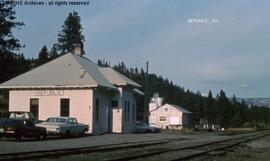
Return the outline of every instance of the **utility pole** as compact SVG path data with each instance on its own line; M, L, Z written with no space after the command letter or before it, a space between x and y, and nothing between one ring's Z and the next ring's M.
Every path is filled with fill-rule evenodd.
M146 66L145 81L145 89L144 104L144 115L143 113L144 117L144 121L147 122L148 120L147 119L148 113L147 108L148 110L147 106L148 106L147 102L148 92L148 75L149 61L146 62Z

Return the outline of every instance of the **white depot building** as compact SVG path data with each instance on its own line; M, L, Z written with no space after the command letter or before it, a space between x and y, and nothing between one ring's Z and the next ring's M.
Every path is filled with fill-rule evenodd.
M149 105L149 124L152 126L157 126L163 129L178 129L187 128L189 125L190 118L191 112L181 107L175 105L169 104L162 105L163 98L162 98L157 95L155 95L151 100L150 104Z
M107 67L100 67L89 59L81 56L80 49L76 49L74 54L69 53L14 78L4 83L0 84L0 89L9 89L9 111L31 111L38 120L44 120L53 116L65 116L76 117L78 121L89 125L89 133L105 133L109 132L120 133L130 133L135 130L136 122L136 97L144 94L136 88L142 87L140 85L117 72L111 68Z

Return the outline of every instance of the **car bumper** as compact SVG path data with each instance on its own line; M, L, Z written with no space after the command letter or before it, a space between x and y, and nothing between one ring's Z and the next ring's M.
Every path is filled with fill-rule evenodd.
M14 131L4 131L0 133L1 136L4 137L15 137L16 135Z
M60 131L52 130L47 130L47 135L60 135L61 134Z

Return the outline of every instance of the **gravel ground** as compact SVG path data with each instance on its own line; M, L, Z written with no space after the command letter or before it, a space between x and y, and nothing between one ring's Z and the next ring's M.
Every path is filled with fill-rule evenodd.
M256 140L252 141L234 149L232 149L232 152L228 152L224 155L218 156L207 156L194 159L188 161L270 161L270 136L269 136Z

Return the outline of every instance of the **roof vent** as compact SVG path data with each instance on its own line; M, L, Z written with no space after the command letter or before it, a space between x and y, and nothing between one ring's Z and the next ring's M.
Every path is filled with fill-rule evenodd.
M84 76L86 72L86 71L82 66L80 69L80 75L81 73L80 78L84 78Z

